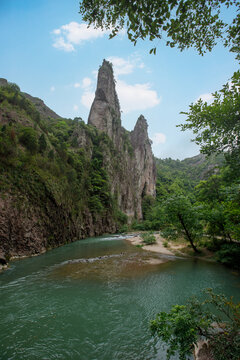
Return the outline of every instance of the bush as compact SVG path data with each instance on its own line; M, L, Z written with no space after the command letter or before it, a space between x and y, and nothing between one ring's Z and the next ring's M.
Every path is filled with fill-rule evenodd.
M44 153L47 147L47 144L46 139L44 134L42 134L39 138L38 142L39 148L40 153Z
M234 243L226 243L221 246L220 250L217 251L215 255L216 259L221 263L227 266L229 266L233 268L240 269L240 244Z
M17 153L16 139L15 130L10 127L3 126L0 135L0 156L5 162L5 160L9 160L9 158L13 158L15 157Z
M153 197L150 195L145 195L142 200L142 209L143 219L146 220L151 211L155 201L154 197Z
M118 232L120 233L124 233L128 232L128 227L125 223L125 225L123 225L119 228Z
M33 128L29 127L25 127L27 128L23 128L20 135L20 139L19 139L22 145L24 145L30 152L32 154L36 153L38 148L38 142L37 135L36 131Z
M117 222L121 225L125 226L126 225L126 228L128 228L126 224L128 219L127 215L118 209L116 211L115 209L115 214ZM125 230L127 231L129 230Z
M155 319L151 321L150 326L153 335L160 337L168 345L167 354L167 359L170 359L177 351L180 360L188 359L192 354L194 345L200 338L204 337L208 340L213 359L218 360L239 360L240 346L240 335L239 331L240 323L240 304L234 304L232 299L228 299L222 295L218 295L213 293L212 289L208 289L204 291L209 295L207 299L201 302L196 298L189 299L186 305L174 305L169 313L161 312L157 315ZM211 304L211 311L208 309Z
M156 239L154 235L150 233L145 233L141 235L142 239L143 239L143 243L147 245L151 245L156 243Z

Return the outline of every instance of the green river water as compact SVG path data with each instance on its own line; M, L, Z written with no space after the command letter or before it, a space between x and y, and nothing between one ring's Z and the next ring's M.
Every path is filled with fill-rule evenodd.
M170 257L168 263L156 264L159 259L167 257L143 251L128 243L123 237L107 236L83 240L58 248L40 256L12 262L10 269L0 274L0 359L33 360L37 359L128 360L166 359L165 351L159 341L151 336L149 329L149 322L157 312L169 310L175 303L183 304L190 295L202 296L201 290L208 287L229 296L234 296L235 301L240 301L240 278L238 274L220 265L200 260L176 258ZM154 257L155 265L148 263Z

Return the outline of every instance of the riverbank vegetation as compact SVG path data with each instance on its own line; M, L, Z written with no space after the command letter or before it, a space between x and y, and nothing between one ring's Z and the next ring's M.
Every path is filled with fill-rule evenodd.
M133 224L133 229L144 230L160 230L164 238L172 240L183 237L191 246L196 254L205 248L215 253L215 258L222 263L240 269L240 162L240 144L239 140L240 134L239 122L240 104L240 72L236 72L231 80L231 84L226 84L221 91L215 93L213 103L209 104L205 103L201 100L190 106L187 123L180 126L183 131L191 128L196 136L194 141L201 146L202 155L181 161L169 159L161 160L156 158L157 172L157 189L156 200L144 197L144 218L142 222Z
M160 337L168 346L167 353L167 360L177 352L180 360L184 360L191 356L194 348L200 339L204 339L205 346L202 350L205 359L232 360L238 360L240 351L240 304L235 304L232 299L228 300L225 296L216 294L210 289L205 290L206 298L202 301L194 297L189 299L185 305L174 305L169 313L163 312L159 313L154 320L151 321L150 327L153 335Z

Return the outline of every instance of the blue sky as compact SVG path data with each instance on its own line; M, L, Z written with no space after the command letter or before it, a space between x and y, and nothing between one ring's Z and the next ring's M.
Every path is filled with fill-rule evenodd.
M155 156L162 158L171 157L175 159L183 159L200 153L198 147L189 140L194 136L189 132L182 132L175 126L185 121L185 115L180 115L180 111L187 111L189 104L196 101L200 96L207 100L211 100L211 94L222 87L231 77L234 71L238 70L238 65L232 54L226 49L219 45L210 53L201 58L193 48L184 52L166 47L162 42L151 43L141 41L134 47L123 33L116 38L109 40L108 34L86 28L79 13L79 0L0 0L0 47L1 51L0 62L0 76L18 84L22 90L40 98L51 108L61 116L69 118L80 116L86 123L90 105L95 91L97 71L104 58L113 62L119 98L122 111L122 124L127 130L132 130L140 114L144 115L149 125L149 135L153 142L153 149ZM157 55L150 55L149 51L153 45L157 45Z

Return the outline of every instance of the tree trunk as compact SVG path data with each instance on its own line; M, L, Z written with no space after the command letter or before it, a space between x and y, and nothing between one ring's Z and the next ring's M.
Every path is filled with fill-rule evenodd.
M199 253L201 252L196 248L196 247L193 242L193 240L191 236L191 235L186 227L186 226L181 215L182 214L178 214L178 217L181 224L189 241L194 251L194 252Z

